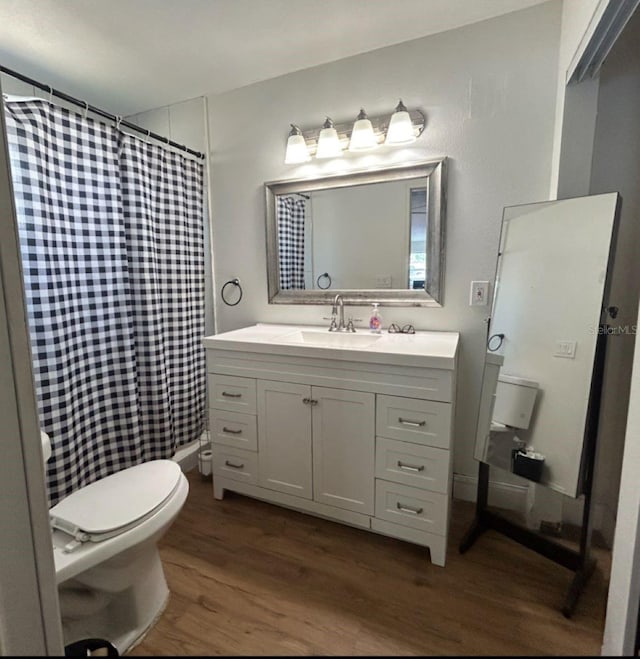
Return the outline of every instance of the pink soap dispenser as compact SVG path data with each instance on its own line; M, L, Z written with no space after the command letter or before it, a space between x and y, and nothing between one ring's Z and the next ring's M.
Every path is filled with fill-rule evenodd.
M378 309L379 303L372 303L372 309L371 314L369 322L369 327L372 333L376 333L377 334L381 333L382 321Z

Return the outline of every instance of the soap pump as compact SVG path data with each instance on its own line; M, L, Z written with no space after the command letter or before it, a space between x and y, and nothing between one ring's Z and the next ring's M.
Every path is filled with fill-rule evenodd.
M370 318L369 323L369 327L371 332L379 334L381 331L382 322L378 308L380 303L372 303L372 309Z

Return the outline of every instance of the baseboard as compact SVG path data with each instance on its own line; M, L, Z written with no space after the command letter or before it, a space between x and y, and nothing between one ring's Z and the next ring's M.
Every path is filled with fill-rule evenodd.
M488 500L490 505L507 510L512 510L524 514L526 507L527 494L528 488L523 486L490 480L489 485ZM461 500L475 502L477 495L477 487L478 481L477 477L469 476L461 474L454 474L453 485L453 498Z
M208 441L205 432L200 438L178 448L172 459L179 464L183 472L187 472L198 467L198 456L201 449Z
M498 508L515 511L524 515L526 510L528 487L510 484L498 481L489 481L489 504ZM597 503L593 506L592 528L598 532L604 544L610 549L613 545L613 541L616 521L614 513L607 504ZM454 474L453 485L453 498L461 500L475 502L477 495L477 477L460 474ZM565 496L562 507L562 522L580 527L582 523L583 509L583 498L573 499Z

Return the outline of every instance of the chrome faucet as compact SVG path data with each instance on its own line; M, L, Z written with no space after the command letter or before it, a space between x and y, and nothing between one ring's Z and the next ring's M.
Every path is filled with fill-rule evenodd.
M342 297L340 294L336 294L333 302L332 309L332 316L334 320L330 328L330 331L345 331L346 329L344 318L344 302ZM336 315L338 315L337 325L335 321Z
M336 332L334 331L347 332L356 332L355 326L352 318L349 319L347 323L345 323L344 314L344 301L342 295L337 294L334 299L332 306L332 313L329 331ZM338 316L338 320L336 322L336 316Z

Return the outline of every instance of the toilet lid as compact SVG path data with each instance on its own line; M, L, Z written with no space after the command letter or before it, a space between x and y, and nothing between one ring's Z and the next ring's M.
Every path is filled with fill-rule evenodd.
M51 525L77 537L82 535L91 536L85 539L95 541L100 537L110 537L126 530L161 505L172 493L178 484L181 473L180 465L171 460L155 460L127 468L92 483L74 492L50 509Z

